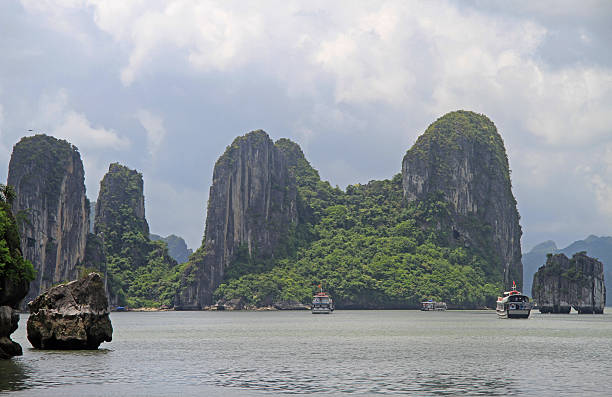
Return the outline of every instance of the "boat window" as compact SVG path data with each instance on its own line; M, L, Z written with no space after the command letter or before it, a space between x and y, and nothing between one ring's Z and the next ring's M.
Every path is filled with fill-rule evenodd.
M322 298L321 301L323 303L329 303L329 299L327 298Z

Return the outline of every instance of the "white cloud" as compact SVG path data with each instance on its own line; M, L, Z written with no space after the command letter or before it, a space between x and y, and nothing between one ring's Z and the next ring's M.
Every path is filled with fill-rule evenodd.
M243 14L235 10L225 10L220 3L208 1L182 0L165 3L165 7L148 7L145 12L138 14L134 13L132 8L123 7L120 14L125 23L119 24L113 12L109 12L107 3L96 3L96 22L100 28L106 31L118 40L128 40L132 47L128 64L121 72L121 80L127 86L131 85L141 71L160 56L160 51L167 47L175 48L185 51L187 63L199 70L226 70L242 65L252 50L251 43L258 40L262 30L262 23L256 15Z
M79 113L70 107L67 93L63 90L59 90L54 96L43 95L41 98L35 129L37 131L46 131L55 137L65 139L75 145L82 150L86 150L90 149L97 150L106 149L123 150L129 147L130 143L128 139L121 136L113 130L98 126L94 126L83 113Z
M310 152L324 157L328 152L322 145L331 134L349 134L356 141L375 133L379 142L408 142L421 128L450 110L465 109L486 113L499 127L510 152L514 185L530 199L521 203L526 234L530 234L530 213L545 216L558 230L573 229L569 221L556 223L557 216L542 197L561 197L565 176L572 181L576 201L605 218L609 212L611 173L600 149L612 140L612 68L607 57L589 57L607 37L588 23L591 14L598 25L610 6L600 2L578 5L571 1L471 7L460 2L396 1L370 2L280 2L250 3L241 1L153 0L113 1L91 0L38 1L22 0L26 10L58 31L86 34L94 26L104 33L94 37L121 57L113 75L125 84L125 103L147 131L147 150L152 154L165 142L166 128L173 129L165 109L153 114L140 108L147 105L137 95L153 87L164 93L184 88L172 86L172 74L185 81L194 76L194 87L202 88L200 76L223 79L223 89L211 86L211 93L184 91L186 101L203 99L218 106L217 94L233 107L253 97L278 107L277 114L260 114L261 119L274 117L279 130L270 133L301 137ZM65 94L59 95L40 107L35 126L53 132L58 131L93 154L96 148L127 148L129 140L83 109L72 109ZM345 158L319 169L327 180L365 180L371 175L357 175L364 153L347 153ZM551 44L554 37L566 37L570 31L578 49L579 62L547 58L545 52L574 50ZM244 124L252 122L255 111L269 108L251 105L246 111L216 107L224 118L230 114ZM281 93L281 99L269 99L254 82L272 85L271 94ZM373 161L392 161L394 170L401 159L378 158L370 151ZM285 109L305 109L287 121ZM97 166L88 154L85 167ZM567 16L574 16L571 29L567 27ZM159 80L145 79L161 71ZM92 21L77 21L75 15ZM238 92L243 98L232 98ZM582 17L586 23L575 22Z
M136 117L144 128L147 134L147 147L151 156L155 156L166 135L166 131L164 127L162 118L155 115L145 109L141 109L136 113Z
M129 147L129 140L118 135L115 131L106 129L102 127L93 127L84 114L78 113L73 110L68 110L63 116L62 122L52 130L52 135L61 138L66 139L80 148L87 149L107 149L109 148L121 150Z
M30 126L36 133L43 132L68 141L79 149L85 170L88 196L95 200L98 190L100 181L107 169L109 163L116 160L116 152L128 150L132 144L128 138L111 129L92 123L85 114L72 108L69 97L66 91L62 89L52 95L42 95L37 108L33 113L37 115L31 122Z

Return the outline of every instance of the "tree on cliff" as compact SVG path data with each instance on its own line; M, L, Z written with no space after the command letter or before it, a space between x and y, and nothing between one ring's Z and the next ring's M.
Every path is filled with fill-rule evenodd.
M23 258L20 246L20 241L18 229L12 213L12 203L15 197L15 193L11 186L0 184L0 359L6 359L22 354L21 346L10 339L10 335L17 329L19 320L18 308L22 300L28 292L30 281L34 280L35 272L33 266L29 261Z
M19 282L24 281L29 282L33 280L35 276L35 272L33 266L28 260L24 259L21 252L19 235L15 219L12 214L11 209L13 201L15 197L15 192L11 186L0 184L0 280L4 280L0 284L0 290L7 280Z

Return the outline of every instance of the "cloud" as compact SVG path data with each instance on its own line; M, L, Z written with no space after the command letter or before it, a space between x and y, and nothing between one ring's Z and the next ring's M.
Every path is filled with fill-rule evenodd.
M128 150L131 146L130 139L114 130L93 123L88 119L87 115L72 108L67 90L60 89L53 95L42 95L37 108L31 113L36 115L29 126L36 133L43 132L68 141L79 149L85 170L88 195L95 200L98 190L100 181L107 169L110 162L117 161L116 153Z
M155 156L166 135L166 131L164 127L162 118L155 115L145 109L141 109L136 113L136 117L144 128L147 134L147 147L151 156Z
M67 93L63 90L59 90L55 96L51 97L47 96L43 96L40 104L37 130L48 131L55 137L65 139L74 144L82 150L94 149L95 150L105 149L124 150L130 146L129 139L121 136L113 130L98 126L94 126L83 113L80 113L69 107Z
M208 158L210 165L234 135L262 126L273 136L290 136L300 142L325 179L340 185L390 176L399 169L402 154L429 123L450 110L467 109L487 114L496 124L507 146L526 239L556 238L545 233L577 233L587 229L602 234L601 219L609 219L611 173L603 150L612 140L612 63L608 48L610 6L603 2L580 4L571 1L516 4L453 1L309 2L294 1L254 3L240 1L154 0L112 1L93 0L22 0L29 22L55 38L59 47L80 35L93 42L98 58L77 50L73 59L58 60L55 77L46 66L58 51L46 51L45 35L34 35L36 45L26 41L20 48L42 50L36 61L23 64L27 80L13 86L14 73L0 61L0 82L11 88L11 99L67 87L73 95L82 89L77 109L65 92L49 98L36 112L24 111L17 121L18 101L5 99L5 135L20 127L30 114L36 114L33 127L61 133L87 151L88 170L115 156L119 148L131 160L157 154L158 163L141 167L152 179L146 183L168 183L159 193L168 199L179 196L180 188L158 175L163 172L185 175L177 184L199 183L205 198L209 180L199 170ZM171 224L164 214L164 203L151 197L156 224ZM190 150L190 161L180 171L167 164L176 164L175 155ZM87 101L92 85L90 74L102 85L100 100ZM147 133L146 144L138 145L139 122ZM90 73L102 63L105 73ZM336 147L343 147L342 159L338 159ZM75 77L66 83L66 69ZM185 139L194 140L186 150ZM121 119L121 114L137 115ZM103 90L115 84L116 90Z
M250 44L258 39L262 31L262 24L257 15L239 12L239 8L232 10L224 9L221 4L213 1L180 0L163 3L152 4L147 3L147 8L143 9L143 2L119 6L97 1L91 3L95 6L95 21L99 28L107 32L117 40L130 42L131 49L128 64L121 70L121 81L127 86L131 85L142 70L161 56L164 48L170 47L184 51L187 63L196 69L207 71L212 70L226 70L240 66L253 49Z

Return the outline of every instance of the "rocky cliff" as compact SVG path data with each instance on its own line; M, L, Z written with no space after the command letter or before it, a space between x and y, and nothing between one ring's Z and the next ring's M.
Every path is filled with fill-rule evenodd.
M71 280L77 277L79 267L83 262L89 225L89 204L86 196L83 165L77 148L66 141L43 135L22 138L14 147L9 166L8 185L15 187L16 196L12 211L19 221L19 229L24 257L32 263L37 271L36 278L31 284L26 302L35 297L42 291L61 281Z
M100 183L100 189L95 210L94 234L104 235L113 252L120 251L124 242L119 238L114 238L109 235L119 236L128 231L133 231L149 235L149 227L145 217L145 211L142 174L117 163L111 163L107 172Z
M481 253L488 262L483 268L490 279L503 280L506 287L511 287L513 279L522 287L522 272L520 238L522 233L515 199L511 189L510 171L503 141L495 126L486 116L466 111L457 111L446 114L430 125L404 157L402 167L404 198L407 202L422 201L444 202L450 206L448 216L444 219L432 217L426 220L427 226L438 230L443 235L448 235L449 243L469 247Z
M92 237L89 252L92 258L106 258L110 300L111 305L154 306L171 303L174 293L170 279L175 270L176 262L170 257L165 243L151 241L149 237L149 228L145 215L145 211L142 174L117 163L109 165L109 170L100 183L100 190L96 204L95 225L96 245Z
M11 187L0 185L0 251L2 255L2 261L0 265L0 360L23 354L20 345L10 339L10 335L17 329L19 318L18 309L21 302L28 292L29 284L34 277L34 270L30 262L24 260L20 247L20 241L16 223L11 211L11 204L14 198L14 192Z
M258 130L236 138L217 161L214 168L212 185L210 189L204 240L202 246L194 255L186 267L181 283L181 288L175 303L178 308L195 308L211 304L213 292L225 277L229 270L238 273L250 271L249 265L264 262L269 258L283 255L284 246L292 230L298 221L297 204L297 193L295 179L289 170L286 158L264 131Z
M537 303L542 313L569 313L572 307L580 313L595 313L602 314L605 306L605 297L606 289L604 283L604 273L603 264L596 259L588 257L585 252L580 252L573 255L571 259L563 254L549 254L545 265L541 267L534 275L532 292L533 298Z

